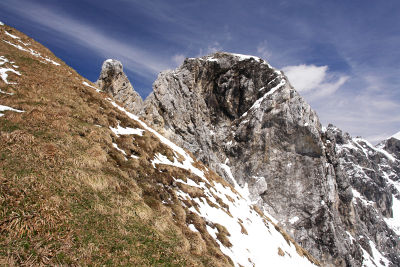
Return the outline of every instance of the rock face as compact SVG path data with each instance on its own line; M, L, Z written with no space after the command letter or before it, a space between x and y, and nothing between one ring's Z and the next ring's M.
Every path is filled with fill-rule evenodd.
M100 76L96 84L101 90L107 93L115 99L120 102L130 111L136 114L141 110L143 102L142 98L140 96L133 88L127 77L123 71L123 67L120 61L109 59L104 61L100 75Z
M400 166L399 147L394 144L400 144L400 140L393 138L386 140L375 147L365 140L360 138L352 138L346 133L330 125L322 136L325 141L328 153L327 158L331 161L339 180L345 180L350 184L353 197L350 204L339 209L342 215L347 232L352 242L351 251L355 251L357 244L361 246L364 260L363 264L367 263L368 254L373 255L375 264L382 261L387 266L400 266L399 252L400 248L399 242L400 230Z
M154 91L145 101L140 115L149 123L175 142L191 151L195 156L230 182L248 188L252 199L260 207L270 214L305 248L326 266L364 266L400 266L399 234L396 222L395 206L399 197L399 160L395 145L386 142L388 151L374 147L362 139L354 139L332 126L323 130L316 114L291 85L283 73L274 69L266 62L256 57L225 53L216 53L206 57L186 59L177 70L162 72L154 84Z

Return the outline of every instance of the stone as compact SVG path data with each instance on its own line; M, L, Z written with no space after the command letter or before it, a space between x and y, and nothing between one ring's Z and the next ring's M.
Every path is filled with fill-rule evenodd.
M397 184L400 180L399 151L396 141L387 141L377 149L361 138L353 138L332 125L324 130L317 115L290 83L284 73L271 67L267 62L257 57L219 52L200 58L188 58L178 69L161 72L153 86L153 91L144 102L139 114L147 122L177 144L189 150L200 160L232 184L236 183L249 189L251 199L262 209L272 215L287 232L325 266L360 266L368 259L380 265L380 258L373 253L375 247L393 266L400 266L399 235L387 222L393 215L393 198L400 199Z
M112 59L108 59L103 63L101 72L96 84L101 90L105 92L111 96L116 100L120 102L130 111L136 114L138 114L142 108L143 102L142 98L140 96L134 89L127 77L123 71L123 67L122 63L116 60Z

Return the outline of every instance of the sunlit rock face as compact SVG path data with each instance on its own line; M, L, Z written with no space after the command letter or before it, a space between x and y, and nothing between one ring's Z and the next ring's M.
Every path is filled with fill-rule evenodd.
M125 108L132 112L136 114L141 110L143 102L139 94L135 91L127 77L123 71L123 67L121 62L112 59L108 59L103 63L101 72L98 80L96 84L101 90L111 95L115 99L120 102L124 104Z
M371 149L371 154L349 149L346 144L354 143L361 144L366 141L353 139L333 126L323 129L316 114L292 86L284 74L257 57L226 53L216 53L205 57L186 59L179 68L160 73L153 86L155 90L144 102L140 115L150 124L179 145L189 150L200 160L233 184L233 178L241 187L248 187L251 199L260 207L277 219L282 226L306 249L326 266L358 266L372 264L379 266L399 265L399 237L396 233L394 206L399 195L395 185L389 185L399 180L398 157L391 161L384 152ZM359 167L363 170L363 175L358 174ZM386 172L379 172L379 168L386 168Z

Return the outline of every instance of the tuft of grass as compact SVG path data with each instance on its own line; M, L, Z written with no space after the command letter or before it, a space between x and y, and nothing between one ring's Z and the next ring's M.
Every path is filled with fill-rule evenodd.
M20 127L18 123L16 123L4 118L4 119L1 120L1 125L0 125L2 133L3 132L12 132L16 130L20 129Z

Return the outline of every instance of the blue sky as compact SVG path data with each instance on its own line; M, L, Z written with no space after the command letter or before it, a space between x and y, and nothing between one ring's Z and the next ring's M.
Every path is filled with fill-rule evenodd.
M27 34L48 47L58 56L84 76L93 81L97 80L103 59L114 58L120 60L135 89L144 98L152 91L152 84L161 70L176 68L186 57L202 56L215 51L224 51L254 55L264 58L272 65L285 71L291 82L318 113L323 125L331 122L354 136L360 135L374 142L400 131L400 1L395 0L381 1L304 0L290 1L212 1L202 0L184 1L150 0L146 1L126 0L103 1L73 0L64 1L50 0L1 0L0 5L0 20Z

